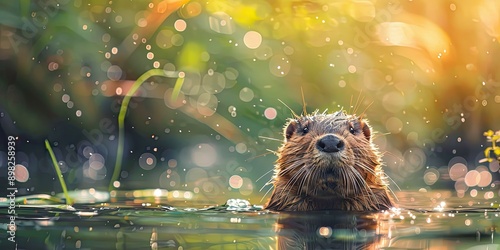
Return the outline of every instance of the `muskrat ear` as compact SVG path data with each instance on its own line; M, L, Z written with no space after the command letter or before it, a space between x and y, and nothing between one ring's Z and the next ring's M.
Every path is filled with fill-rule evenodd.
M285 132L285 136L286 140L289 140L295 132L297 130L297 126L298 124L296 120L290 120L290 121L287 125L284 132Z
M371 137L371 128L366 120L360 119L359 120L360 126L363 133L368 141L370 141Z

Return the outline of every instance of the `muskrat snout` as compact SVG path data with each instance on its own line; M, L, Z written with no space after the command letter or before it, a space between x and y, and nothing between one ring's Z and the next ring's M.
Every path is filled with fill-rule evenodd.
M331 134L327 134L321 138L316 142L316 147L319 151L327 153L331 153L338 152L343 150L345 146L345 144L343 140L336 136Z

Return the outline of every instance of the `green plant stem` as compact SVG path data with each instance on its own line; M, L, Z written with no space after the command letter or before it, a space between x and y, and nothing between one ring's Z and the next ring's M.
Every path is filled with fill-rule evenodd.
M170 71L166 71L161 69L151 69L140 76L134 83L130 89L125 96L120 107L118 118L118 128L119 132L118 137L118 142L115 165L113 174L111 178L108 190L111 191L114 189L114 182L118 180L121 171L121 167L123 158L124 142L124 122L130 100L135 93L144 82L151 77L155 76L159 76L173 78L178 77L179 73ZM179 77L176 82L171 98L175 101L179 93L183 83L184 79L183 77Z
M66 203L67 205L71 205L72 203L72 201L67 190L66 184L64 180L63 176L56 159L54 153L48 140L45 140L45 145L49 153L52 160L52 162L56 172L63 191L64 195L66 199Z

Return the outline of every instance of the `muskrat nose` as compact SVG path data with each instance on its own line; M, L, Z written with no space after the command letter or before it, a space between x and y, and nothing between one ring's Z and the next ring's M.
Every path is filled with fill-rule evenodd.
M322 137L322 138L317 141L316 146L317 149L323 152L329 153L338 152L344 149L345 144L343 140L334 135L329 134Z

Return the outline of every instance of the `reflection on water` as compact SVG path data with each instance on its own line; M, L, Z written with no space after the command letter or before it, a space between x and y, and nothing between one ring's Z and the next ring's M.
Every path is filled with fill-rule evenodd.
M77 205L73 207L58 205L17 205L16 210L17 216L16 220L15 239L18 249L224 249L487 249L498 249L497 228L500 212L495 204L487 204L477 200L463 204L464 200L454 199L439 192L400 192L400 204L405 207L377 213L358 213L338 211L331 211L276 213L262 210L260 206L252 206L243 200L230 200L227 205L201 208L175 207L146 204L132 206L123 204ZM0 211L1 227L7 231L9 218L7 206L3 205ZM8 240L8 234L1 234L0 243L1 249L14 249L14 244Z

